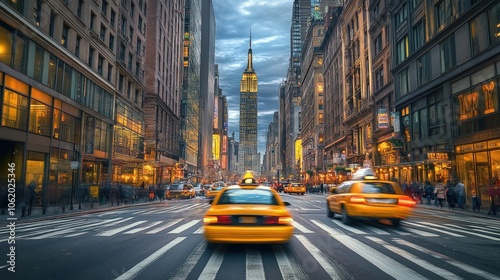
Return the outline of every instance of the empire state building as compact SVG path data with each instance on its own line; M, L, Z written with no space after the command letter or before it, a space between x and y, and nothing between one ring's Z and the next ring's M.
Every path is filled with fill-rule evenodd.
M239 160L240 171L251 170L258 172L260 164L257 153L257 107L258 85L258 80L257 75L253 69L252 60L251 35L250 36L248 55L247 67L243 73L240 85L240 122L239 126L240 130L239 135L240 139Z

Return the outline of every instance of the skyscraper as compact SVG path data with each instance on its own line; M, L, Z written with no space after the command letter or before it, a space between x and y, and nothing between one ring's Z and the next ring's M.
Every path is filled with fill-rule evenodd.
M251 35L250 36L248 55L247 67L243 73L240 85L240 152L240 169L258 171L259 163L257 159L257 107L258 85L258 80L257 75L253 69L252 60Z

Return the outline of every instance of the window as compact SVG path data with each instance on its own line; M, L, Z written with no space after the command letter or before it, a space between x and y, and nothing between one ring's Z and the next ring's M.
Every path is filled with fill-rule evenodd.
M101 12L106 18L107 13L108 3L107 1L102 1Z
M80 19L82 16L82 9L84 0L78 0L77 15Z
M102 24L101 23L100 34L100 40L103 42L105 42L106 31L107 31L106 27Z
M119 58L119 59L121 62L125 62L125 46L122 42L120 45Z
M132 71L132 67L133 59L132 53L129 53L128 56L128 66L127 66L129 71L131 72Z
M98 65L97 70L99 75L102 75L103 73L103 65L104 59L100 54L98 57Z
M323 124L324 118L324 117L323 113L319 113L318 116L318 122L319 124Z
M77 35L75 49L75 55L78 57L80 57L80 51L81 37Z
M383 87L384 83L384 70L382 66L381 68L376 71L375 73L375 77L376 81L375 82L375 90L378 90Z
M115 38L114 36L110 34L109 37L109 45L108 45L110 49L110 50L114 52L114 44Z
M31 102L30 107L29 130L29 132L45 136L50 136L50 132L51 126L50 127L52 113L50 107L36 100L32 99Z
M14 42L15 42L15 48L13 64L13 68L18 71L25 74L27 73L28 59L28 51L29 39L25 37L18 33L18 34Z
M408 74L408 69L406 68L399 73L399 80L398 78L399 84L399 97L406 95L409 91Z
M91 67L93 67L93 58L95 50L96 49L94 49L91 47L89 47L88 65Z
M382 42L383 44L382 37L382 31L374 40L374 54L376 55L380 53L382 49Z
M110 21L110 25L113 29L115 28L116 12L113 10L111 10Z
M443 73L449 70L456 65L455 45L455 41L454 34L450 36L442 42L440 46L441 56L441 72Z
M443 29L446 25L453 21L458 15L459 14L458 7L458 2L460 1L452 0L442 0L435 5L435 16L436 28L438 31ZM466 2L468 1L464 1L462 2Z
M95 26L96 16L93 12L91 13L90 22L89 29L94 30Z
M408 11L407 6L405 3L396 13L394 17L395 17L395 27L396 29L404 23L408 15Z
M496 44L500 42L500 4L497 4L497 5L491 8L488 12L489 25L490 29L489 31L491 43Z
M486 16L486 13L482 13L471 21L470 25L471 41L472 53L473 55L477 54L488 47L489 47L488 24L488 20Z
M109 62L108 65L107 80L110 82L112 82L112 79L113 67Z
M50 19L49 32L49 36L53 37L54 34L55 16L52 12L51 10L50 15Z
M413 43L414 48L413 51L415 51L417 50L424 45L426 40L425 35L425 19L421 19L413 28L413 35L414 45Z
M4 96L2 112L2 126L9 127L17 129L25 130L26 128L28 117L28 98L13 91L6 89L4 91Z
M404 38L397 43L396 50L397 54L396 59L397 64L401 63L403 61L407 58L409 54L408 43L408 36L405 36Z
M125 17L122 17L121 24L121 29L120 29L122 34L125 36L126 36L127 26L127 21Z
M36 14L35 23L37 26L41 26L40 25L42 13L41 6L41 1L39 0L37 1L36 10Z
M430 81L431 73L431 64L430 53L427 53L417 59L417 81L419 86L425 84Z
M79 120L75 117L70 115L63 112L62 115L61 122L62 120L61 131L61 140L67 142L73 143L77 143L79 128Z
M63 24L62 34L61 39L61 45L65 47L66 49L67 47L68 33L69 27L65 24Z

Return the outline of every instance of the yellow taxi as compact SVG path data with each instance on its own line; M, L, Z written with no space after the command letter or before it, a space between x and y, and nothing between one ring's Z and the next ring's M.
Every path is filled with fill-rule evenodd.
M205 197L209 199L213 199L221 190L227 186L224 182L215 182L217 183L213 183L206 191L205 189Z
M380 180L375 177L372 169L368 168L364 168L357 171L353 176L351 180L343 182L338 186L330 189L331 194L327 198L327 217L334 217L334 213L341 215L341 221L345 224L351 224L354 219L367 220L390 220L394 226L399 226L401 220L406 219L412 215L415 206L415 202L410 197L405 195L399 185L396 182Z
M166 191L166 199L171 200L169 199L176 198L188 198L190 199L195 197L196 193L192 184L188 183L181 182L179 183L174 183L169 185Z
M210 202L211 206L205 214L203 219L204 223L203 227L205 239L210 243L285 243L289 241L292 236L294 229L292 223L293 219L286 207L289 203L283 201L278 193L272 188L266 186L260 185L254 180L252 175L247 172L243 178L240 184L226 187Z
M299 194L300 195L304 195L306 191L306 187L304 184L300 183L290 183L287 187L285 192L290 194L295 193Z

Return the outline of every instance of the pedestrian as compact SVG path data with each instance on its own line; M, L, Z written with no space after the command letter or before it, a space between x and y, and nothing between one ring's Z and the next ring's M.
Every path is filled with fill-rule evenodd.
M426 204L429 205L430 205L430 202L433 195L433 187L431 183L428 180L425 182L424 193L426 200Z
M436 200L437 200L440 207L441 208L443 208L443 203L446 197L446 188L442 181L439 179L436 184L434 192Z
M323 187L324 184L320 184L320 191L322 195L323 193L324 189L324 185Z
M492 185L488 187L487 190L490 197L490 209L488 213L486 214L491 215L496 215L496 208L495 201L495 197L497 193L497 189Z
M459 180L456 181L458 182L455 187L455 191L457 198L457 203L460 210L463 210L465 205L465 185Z
M448 180L446 188L446 201L447 199L449 209L455 209L456 201L456 195L455 190L453 185L452 185L450 180Z

